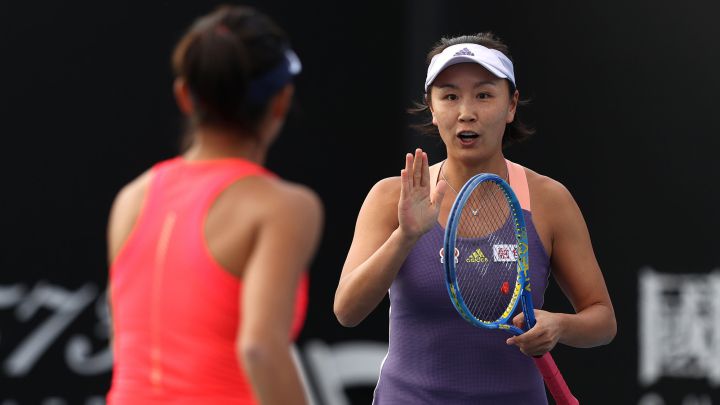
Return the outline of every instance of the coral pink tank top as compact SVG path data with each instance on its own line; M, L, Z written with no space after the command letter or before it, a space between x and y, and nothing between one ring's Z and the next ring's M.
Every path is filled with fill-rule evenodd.
M179 403L254 404L252 390L235 354L236 340L240 323L242 282L222 268L211 255L204 238L204 224L210 207L221 192L233 183L248 176L274 176L260 165L239 159L224 159L191 163L179 157L159 163L152 168L152 176L143 207L132 232L111 267L110 274L114 359L112 385L107 397L108 404L139 404L165 402ZM307 302L307 276L303 276L297 295L292 339L297 336L304 320Z

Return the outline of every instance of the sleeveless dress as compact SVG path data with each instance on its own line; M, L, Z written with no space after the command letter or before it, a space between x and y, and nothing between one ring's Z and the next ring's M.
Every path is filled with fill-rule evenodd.
M209 209L220 193L233 183L248 176L274 176L264 168L251 162L235 158L191 162L179 157L156 164L151 170L151 179L142 210L131 233L110 269L110 293L113 322L113 347L115 356L111 389L106 397L109 404L203 403L212 404L255 404L251 387L236 357L236 339L240 324L242 281L224 270L212 257L204 238L204 225ZM297 336L304 320L307 301L307 276L303 276L297 295L292 339Z
M389 291L390 305L389 347L374 394L374 405L403 404L491 405L502 404L548 404L543 380L532 359L522 354L516 346L508 346L505 342L511 335L505 332L478 328L463 320L451 303L444 280L444 269L440 259L445 229L438 223L420 239L407 257ZM522 166L507 161L510 183L522 206L528 233L530 274L535 308L541 308L549 274L549 259L533 224L526 176ZM477 260L481 256L489 260L494 260L492 251L480 253L476 252L462 252L458 260Z

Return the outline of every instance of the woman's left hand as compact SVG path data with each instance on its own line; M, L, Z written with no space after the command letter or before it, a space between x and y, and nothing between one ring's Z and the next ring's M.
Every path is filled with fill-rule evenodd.
M563 314L548 312L543 310L535 309L534 312L536 319L536 325L528 331L518 336L514 336L506 340L507 345L516 345L522 353L531 356L540 356L548 352L553 349L561 337L563 326L562 318L567 314ZM523 312L513 318L513 324L520 329L525 330L525 318Z

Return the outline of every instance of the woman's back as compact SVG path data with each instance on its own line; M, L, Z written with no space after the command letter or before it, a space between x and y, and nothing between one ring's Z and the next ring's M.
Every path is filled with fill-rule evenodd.
M153 402L297 404L306 404L302 383L291 354L291 338L297 335L305 313L306 274L320 238L323 218L321 201L311 189L279 179L263 168L267 152L283 127L294 93L293 79L302 69L285 33L271 19L251 7L223 6L197 19L179 41L173 53L174 93L179 108L188 119L187 146L180 157L160 163L125 187L115 199L109 221L110 296L114 335L114 374L109 403L138 404Z
M258 165L239 159L227 159L199 162L190 162L177 158L156 165L150 173L147 190L142 201L135 196L133 203L142 205L133 229L114 261L111 271L111 303L115 326L113 343L117 359L109 401L138 403L144 399L163 400L182 398L202 398L217 403L244 400L251 404L252 392L235 354L241 317L242 282L219 264L207 242L214 234L206 234L206 221L218 198L228 187L247 188L247 176L272 176ZM303 319L306 301L306 283L301 283L296 299L293 335L298 332ZM241 225L228 226L221 229L238 229L246 240L254 236ZM256 222L254 210L247 210L247 224ZM244 203L235 198L239 211ZM117 221L132 221L129 216ZM252 197L247 197L248 204L253 204Z

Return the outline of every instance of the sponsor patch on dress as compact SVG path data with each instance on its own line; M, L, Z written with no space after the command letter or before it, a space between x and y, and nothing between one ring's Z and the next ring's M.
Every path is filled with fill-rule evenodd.
M513 244L497 244L493 246L493 262L513 262L517 261L517 246Z

